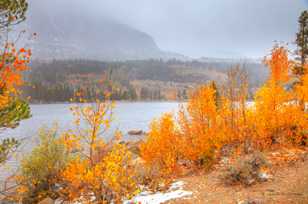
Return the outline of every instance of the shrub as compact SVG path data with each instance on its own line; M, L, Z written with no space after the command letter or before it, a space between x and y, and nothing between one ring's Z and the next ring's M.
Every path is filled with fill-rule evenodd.
M39 138L40 138L38 146L33 149L31 153L22 160L20 173L17 177L17 180L20 185L18 189L19 194L18 195L23 203L36 203L43 199L47 197L55 198L59 198L59 186L61 182L60 175L62 171L66 166L70 158L70 157L65 146L57 136L57 132L55 128L50 129L42 128L39 133Z
M73 107L72 110L75 117L76 131L71 130L62 135L61 139L74 157L68 164L61 174L63 184L61 200L63 201L89 203L119 203L124 199L130 198L138 192L138 187L135 181L135 169L129 165L132 163L132 156L126 145L120 143L121 133L116 133L113 139L109 143L105 142L103 133L109 130L110 125L112 118L113 103L109 101L97 101L93 104L85 104Z
M216 91L213 87L208 85L204 85L197 89L192 95L187 105L187 108L182 107L181 111L179 113L179 120L180 134L185 145L182 149L182 154L184 158L194 162L199 165L206 164L213 159L215 151L220 148L226 137L225 127L219 117L220 117L216 101L217 96Z
M136 170L136 175L138 184L139 184L145 188L146 190L157 191L166 190L162 187L166 187L167 185L171 180L171 178L167 177L171 175L169 174L163 174L163 173L160 166L158 165L146 165L142 162L140 162L135 166Z
M99 203L104 203L121 202L122 199L127 198L131 198L131 196L138 192L138 189L135 180L135 174L134 169L129 166L131 156L124 144L115 144L101 159L92 164L86 159L78 157L70 162L67 167L62 173L63 181L65 185L62 191L65 196L61 199L72 201L90 202L99 201Z
M286 90L286 84L290 76L288 75L292 64L288 58L286 49L282 47L275 47L272 52L270 59L265 60L267 63L271 72L269 79L264 86L259 89L255 97L256 107L253 114L250 126L254 131L253 140L258 148L268 148L275 144L280 144L284 145L290 143L290 142L297 145L306 145L307 136L306 132L308 127L307 118L305 111L301 105L301 101L305 101L306 95L305 90L307 90L307 86L304 76L301 80L300 85L295 86L294 90Z
M227 168L226 173L223 177L224 182L229 185L240 184L242 184L246 186L249 186L257 182L263 181L262 173L264 169L268 167L268 163L264 156L260 153L255 153L250 155L243 159L243 158L238 159L234 164Z
M291 104L287 103L291 99L290 94L285 91L281 86L277 84L273 81L270 81L259 90L256 94L256 111L254 116L256 127L256 134L254 140L261 147L268 147L278 142L281 138L281 136L285 137L285 129L290 123L294 123L293 117L287 117L290 116L288 111L294 110L296 109L290 109Z
M141 158L144 160L147 166L152 166L158 168L162 171L162 175L167 175L172 173L176 170L177 166L177 162L179 158L181 149L181 143L180 139L177 134L176 126L171 114L164 114L159 120L155 120L151 123L149 132L145 142L141 144L140 151Z

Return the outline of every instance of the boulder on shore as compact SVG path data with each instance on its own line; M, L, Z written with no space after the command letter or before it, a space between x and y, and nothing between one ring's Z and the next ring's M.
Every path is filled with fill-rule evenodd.
M145 132L141 130L130 130L129 132L128 130L128 135L134 136L138 136L146 134L145 133Z

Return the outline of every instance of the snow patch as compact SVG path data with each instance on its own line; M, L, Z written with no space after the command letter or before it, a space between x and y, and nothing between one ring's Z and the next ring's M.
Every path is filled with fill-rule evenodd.
M154 193L150 192L143 192L138 195L131 200L127 201L124 201L123 204L136 204L134 203L141 204L158 204L174 199L186 197L192 195L192 192L183 190L184 181L179 181L174 183L173 183L167 192L158 192Z

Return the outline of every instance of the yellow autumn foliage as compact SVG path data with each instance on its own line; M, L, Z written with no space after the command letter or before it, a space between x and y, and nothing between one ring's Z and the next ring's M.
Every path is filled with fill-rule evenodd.
M29 69L28 65L30 61L31 55L31 50L26 50L25 48L17 49L13 43L6 43L3 50L0 51L0 109L4 108L11 102L12 96L18 94L18 87L24 84L23 80L22 75L24 71Z
M138 190L133 176L135 171L129 165L132 156L125 146L126 145L115 144L112 148L100 161L96 161L95 164L91 164L89 160L77 158L70 162L61 175L64 181L67 185L63 190L63 194L67 194L70 201L77 201L81 199L84 202L90 202L94 200L104 203L119 202L124 198L129 198L133 195L138 192Z
M145 142L141 146L141 157L149 164L153 166L158 165L162 166L163 172L172 173L179 165L179 161L182 160L193 162L194 164L201 165L211 163L211 160L219 157L221 148L227 145L234 145L238 148L243 148L244 152L250 147L259 149L270 148L275 144L284 145L307 145L308 131L308 118L306 110L302 108L299 102L303 100L307 103L308 91L308 81L307 74L302 77L301 83L291 90L287 90L286 85L290 78L290 70L293 64L288 58L287 51L284 47L275 46L270 57L265 61L270 70L270 75L268 81L256 92L254 103L250 106L246 102L248 92L246 80L245 76L241 74L240 70L236 69L230 73L229 85L221 93L217 93L218 89L212 84L201 86L194 91L185 105L182 105L179 112L175 118L169 114L164 115L158 120L153 121L148 135ZM240 77L240 81L235 81Z
M71 108L75 117L76 131L71 130L62 135L61 139L74 156L74 157L63 171L61 175L65 187L62 190L62 199L70 201L79 201L85 203L97 202L100 203L112 203L110 202L120 203L125 198L129 198L138 192L138 188L135 179L135 169L130 165L132 161L132 156L125 144L119 144L121 137L120 133L116 133L114 139L107 143L103 138L110 127L112 119L112 110L114 106L114 102L104 101L93 104L84 104Z
M256 132L254 140L262 146L269 146L276 142L275 140L279 138L279 134L282 134L283 129L285 128L290 118L286 117L292 105L288 102L291 98L290 93L286 92L283 88L274 81L269 81L267 84L260 88L256 94L255 105L256 110L254 116L253 114L254 121L253 121L256 126Z
M177 131L173 117L171 114L164 114L159 120L155 120L151 123L149 132L146 141L141 145L140 149L140 154L148 166L158 166L164 174L169 174L176 170L177 165L177 161L179 157L181 143L180 139L177 135Z
M280 47L275 47L269 60L269 69L272 71L268 81L257 91L255 98L255 107L251 126L253 126L255 131L254 138L256 145L262 148L271 146L274 144L288 144L289 142L297 144L305 144L308 136L307 134L308 127L307 114L304 107L303 109L300 101L305 100L308 82L304 75L299 85L291 90L286 90L286 84L281 82L286 82L290 77L289 75L292 63L289 61L286 48Z
M218 127L220 126L219 122L219 115L216 104L215 97L216 92L212 87L205 85L199 88L194 92L189 100L186 108L182 108L179 114L179 121L180 131L183 138L183 141L185 144L182 152L184 157L192 161L196 161L207 158L212 156L214 150L219 147L222 141L221 135L218 136L217 131Z
M216 99L216 91L210 85L204 85L195 91L187 104L182 106L175 120L171 114L164 114L159 120L155 120L151 123L149 132L145 141L141 146L141 156L149 166L160 166L164 175L177 172L179 160L190 161L197 165L203 165L212 160L216 151L227 141L228 129L225 123L226 112L218 110ZM222 101L222 107L227 107L226 101Z

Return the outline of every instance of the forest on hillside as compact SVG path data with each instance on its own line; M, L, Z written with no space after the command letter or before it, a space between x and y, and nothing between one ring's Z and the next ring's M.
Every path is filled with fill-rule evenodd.
M28 82L24 88L24 94L31 97L31 101L36 103L65 102L73 98L76 92L82 92L85 98L91 99L99 95L98 90L102 93L105 91L111 92L111 98L115 100L186 100L190 91L198 85L212 81L219 85L223 85L226 81L228 73L232 68L238 67L246 73L249 79L250 84L249 89L251 94L265 81L267 74L267 70L262 63L242 60L243 61L221 61L211 62L170 60L166 61L165 60L143 60L116 62L104 62L89 60L68 60L36 61L32 62L31 67L27 74L26 81Z

